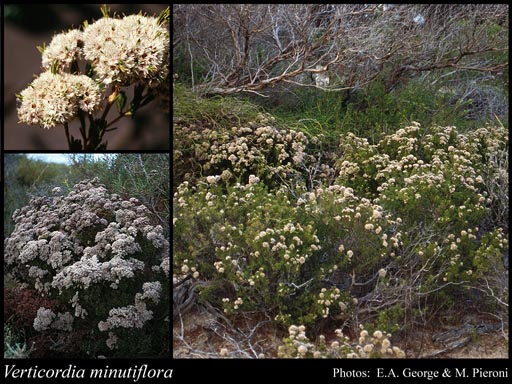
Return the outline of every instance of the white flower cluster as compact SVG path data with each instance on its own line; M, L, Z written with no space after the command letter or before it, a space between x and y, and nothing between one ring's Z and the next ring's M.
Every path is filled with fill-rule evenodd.
M136 302L142 301L146 299L148 299L152 300L156 304L160 301L160 297L162 289L161 284L161 283L157 281L155 282L147 282L143 284L143 292L142 294L138 293L136 295Z
M118 257L115 257L108 261L103 263L98 262L96 255L90 258L84 256L81 260L71 265L67 266L53 278L52 287L59 289L59 291L73 287L78 287L82 289L88 289L90 285L104 281L112 281L111 287L116 290L118 282L123 278L132 278L137 270L143 270L144 266L144 262L132 258L128 260L124 260Z
M254 175L249 179L249 183L253 184L260 181L264 183L274 179L282 179L289 180L301 177L303 170L311 166L315 160L313 156L307 153L307 148L314 140L310 141L304 133L291 129L278 128L272 118L267 115L261 114L254 120L243 126L235 126L230 129L222 130L200 127L193 123L174 132L177 137L184 136L181 140L192 143L201 143L195 147L194 159L200 163L203 172L219 174L207 177L206 181L210 184L216 183L221 180L227 181L239 175ZM326 163L318 164L318 177L334 177L334 171ZM186 180L191 180L190 173L185 175ZM181 161L186 159L177 158Z
M282 358L347 358L351 359L358 358L406 358L405 352L397 346L392 346L390 340L391 334L384 335L380 330L375 331L372 338L362 326L358 343L351 342L349 338L343 334L341 329L335 329L336 339L327 345L325 335L320 335L317 342L313 343L306 336L306 327L302 325L298 326L293 325L288 328L289 333L289 337L284 339L285 344L278 347L278 356Z
M43 331L51 328L54 329L66 331L71 331L74 318L69 312L55 314L51 309L47 309L43 307L40 307L37 312L36 318L34 320L33 326L36 331Z
M78 110L89 112L94 111L99 105L102 99L99 87L94 81L85 75L59 74L54 74L50 72L44 72L29 85L26 89L21 92L20 97L21 103L18 108L18 116L20 121L32 125L41 125L45 128L51 128L58 124L63 124L68 122L78 114Z
M72 313L55 314L49 309L41 308L34 322L34 327L38 332L49 328L71 330L74 317L82 319L80 323L91 322L94 327L98 326L96 305L105 305L107 310L111 308L109 317L99 329L142 327L154 314L145 305L157 306L167 297L162 282L168 278L170 261L169 244L162 227L150 225L147 209L137 199L123 200L117 195L107 193L106 188L95 179L82 181L73 188L68 195L32 199L30 205L14 211L15 230L4 242L4 259L6 267L13 276L47 296L67 297L67 304ZM121 284L134 291L135 305L118 308L109 307L109 296L92 298L99 292L110 294L119 303L118 298L124 295L124 300L129 302L132 292L115 292ZM116 345L118 335L111 335L107 343L111 348ZM142 287L142 292L136 293Z
M169 32L163 23L159 25L159 19L140 15L131 15L121 19L105 17L89 25L85 24L84 30L75 29L55 35L50 44L42 49L42 67L45 71L17 96L19 100L18 113L19 121L31 125L40 125L48 129L57 125L67 123L78 115L79 110L90 113L98 109L102 100L102 93L106 85L113 83L124 86L139 82L151 88L151 92L159 99L168 99L169 90L170 44ZM94 72L94 80L87 76L78 74L78 62L84 59L89 60Z
M83 49L84 57L94 63L95 72L99 80L107 85L114 82L126 85L142 79L149 84L157 85L168 77L170 60L169 55L170 51L169 34L165 27L157 24L157 18L138 15L130 15L122 19L110 18L103 18L86 27L83 34L84 45Z
M53 64L57 63L59 71L69 70L73 61L81 59L82 51L81 47L83 46L82 35L81 31L75 29L67 32L55 35L49 45L44 50L42 54L42 67L46 70L50 69Z
M48 329L55 318L56 315L55 315L51 309L47 309L42 307L38 309L36 318L34 320L33 326L36 331L42 331Z
M143 284L143 293L137 293L135 297L135 305L129 305L125 307L114 308L109 311L109 315L106 321L100 321L98 324L98 329L102 332L109 331L109 336L106 342L107 346L111 349L115 349L118 337L112 332L110 330L117 328L142 328L146 322L153 318L153 311L148 310L144 300L151 300L156 304L160 301L160 297L162 288L160 282L148 282Z

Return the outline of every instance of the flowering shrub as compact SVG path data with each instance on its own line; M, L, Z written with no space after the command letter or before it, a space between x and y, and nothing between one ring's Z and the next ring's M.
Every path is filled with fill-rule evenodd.
M508 179L501 176L504 170L489 160L494 154L508 150L508 133L505 129L488 127L462 134L453 127L430 127L424 130L417 123L384 137L378 144L371 145L365 140L348 134L341 142L342 153L337 166L339 173L337 183L351 186L361 194L380 204L384 210L396 215L397 227L403 229L403 246L394 253L401 259L400 265L417 266L414 275L428 268L431 273L421 275L421 286L417 287L419 297L436 292L441 285L453 296L458 287L479 286L478 281L488 275L503 270L503 259L508 243L500 224L504 225L502 218L494 216L492 207L500 204L501 195L497 195L488 187L496 177L501 177L503 187L508 189Z
M217 304L227 313L258 310L267 311L284 323L288 323L290 317L310 322L321 316L324 306L316 303L316 295L321 293L317 279L312 279L319 272L313 267L318 262L312 255L320 248L311 223L299 224L303 217L303 210L291 204L284 193L268 194L264 185L252 177L249 185L237 184L228 188L228 193L224 195L222 185L202 183L197 188L189 187L188 181L180 185L175 195L173 249L173 273L178 280L190 274L198 278L220 282L220 299ZM332 305L342 298L338 291ZM281 219L278 223L274 221L275 214ZM207 233L202 228L208 228Z
M282 358L389 358L406 358L405 352L396 346L392 346L390 339L392 335L386 334L379 330L376 330L371 337L368 331L361 327L360 337L356 343L351 343L349 338L343 334L340 329L335 329L336 339L327 344L325 335L320 335L317 342L311 342L306 335L306 327L302 325L298 326L293 325L288 328L289 336L284 339L284 345L279 346L278 352L278 356Z
M224 114L225 125L217 125L203 119L194 122L176 123L173 127L173 160L174 182L176 186L184 181L195 182L202 177L212 176L207 180L232 184L236 182L247 183L250 174L256 175L265 184L271 188L285 184L292 187L306 182L310 185L315 184L322 178L327 179L335 173L327 164L320 162L311 154L318 143L318 138L314 137L310 139L303 133L296 130L280 127L273 116L263 113L257 113L253 116L243 110L246 116L240 117L235 115L236 110L229 112L215 108L211 111L202 112L207 117L210 113ZM200 101L194 100L199 104L198 109L205 108ZM179 112L184 108L179 106Z
M34 330L42 332L52 329L64 332L86 331L88 342L82 344L87 350L81 353L121 356L155 356L168 352L169 290L169 244L160 225L152 225L148 209L135 198L124 200L118 195L109 193L96 179L79 182L65 197L57 186L53 191L53 196L32 199L29 205L14 212L15 230L5 241L5 268L17 279L44 296L61 302L62 310L40 306L33 321Z
M496 276L504 276L508 241L503 226L503 190L508 189L508 178L504 176L504 162L488 161L509 148L506 129L488 127L464 134L451 127L423 127L414 124L384 136L374 144L351 133L341 137L335 168L338 176L331 182L326 171L318 180L325 184L306 183L307 178L284 172L277 183L270 183L269 179L287 166L294 170L294 162L278 156L247 156L261 148L274 148L275 136L269 136L268 127L262 129L267 135L263 140L256 132L259 128L235 129L225 135L208 129L189 134L194 136L195 153L204 173L180 183L174 195L173 214L173 278L178 283L186 279L210 281L201 289L200 296L229 314L259 311L288 326L296 323L313 326L326 317L353 326L366 317L378 328L397 331L411 325L406 319L420 321L446 305L454 306L464 298L478 302L480 306L499 305L508 301L508 290ZM304 146L299 153L311 163L317 164L321 161ZM272 140L272 147L264 147L268 138ZM503 182L496 188L496 176Z
M48 129L62 124L65 130L69 148L74 150L89 149L105 149L107 144L101 142L105 133L113 129L111 125L123 117L132 115L140 108L156 98L168 100L170 87L169 62L169 32L165 26L170 17L169 7L161 13L158 18L139 15L132 15L121 18L109 17L109 9L105 6L101 8L104 17L90 24L86 20L82 29L74 29L56 35L48 46L38 47L42 55L42 67L44 72L16 97L19 101L18 114L20 122L35 125L40 125ZM68 125L75 117L79 118L82 141L70 135ZM127 98L123 87L134 86L134 98L126 109ZM106 117L115 102L120 116L107 123ZM79 65L84 60L88 61L80 74ZM101 111L101 117L95 119L94 114ZM86 119L89 124L88 131L86 125ZM104 99L106 104L102 105Z

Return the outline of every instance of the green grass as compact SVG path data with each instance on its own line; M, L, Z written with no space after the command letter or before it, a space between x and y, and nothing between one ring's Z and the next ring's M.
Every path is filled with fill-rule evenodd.
M187 122L193 122L206 124L214 127L219 126L227 128L233 125L240 125L248 122L256 118L259 113L264 112L261 107L250 102L233 97L214 96L209 98L196 95L191 90L180 84L175 84L173 90L173 115Z

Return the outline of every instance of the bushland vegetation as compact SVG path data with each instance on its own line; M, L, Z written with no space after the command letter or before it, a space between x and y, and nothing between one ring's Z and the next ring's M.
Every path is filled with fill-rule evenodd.
M476 313L505 327L508 310L508 65L507 6L453 6L274 5L174 6L173 107L173 317L178 326L173 338L201 357L184 330L185 313L192 309L208 311L227 332L218 335L224 347L202 352L204 356L239 357L403 357L404 350L392 344L407 345L407 338L452 314L451 325L462 325L467 314ZM271 327L283 340L277 352L264 348L256 336L260 329ZM311 74L327 74L331 80L320 85ZM219 31L205 33L206 24Z

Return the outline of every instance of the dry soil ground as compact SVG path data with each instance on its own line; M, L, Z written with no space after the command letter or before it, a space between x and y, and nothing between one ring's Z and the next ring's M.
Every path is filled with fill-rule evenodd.
M263 324L251 334L250 330L242 331L246 329L253 329L256 321L244 320L234 326L240 330L236 332L228 332L227 328L215 320L214 316L206 311L196 307L184 315L182 319L178 318L173 325L173 358L220 358L219 353L222 348L226 348L229 352L229 357L244 358L256 358L262 351L266 358L275 358L277 349L285 335L277 331L262 319L257 321ZM409 339L415 342L396 343L406 351L407 357L412 358L430 357L435 358L488 358L508 358L508 327L488 333L472 337L467 345L435 356L430 356L445 347L432 341L432 337L440 332L436 329L425 329L416 331L414 335L409 335ZM472 315L465 318L465 322L479 324L483 321L489 322L489 318L478 317ZM446 326L443 331L457 328Z

